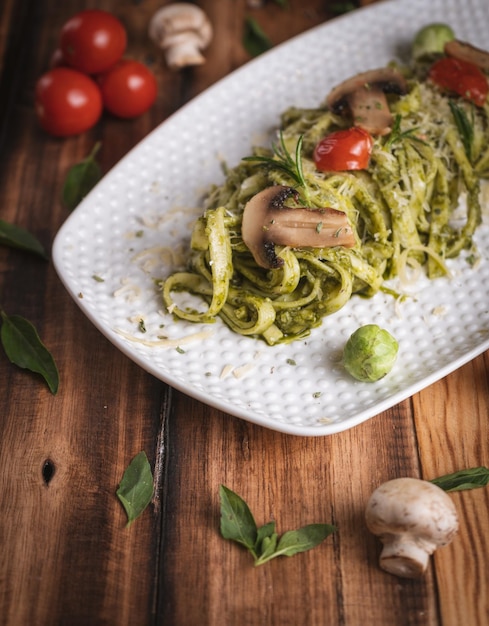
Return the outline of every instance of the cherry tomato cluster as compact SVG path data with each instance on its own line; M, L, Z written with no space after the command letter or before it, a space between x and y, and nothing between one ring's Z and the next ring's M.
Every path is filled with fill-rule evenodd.
M50 134L61 137L79 134L93 127L99 120L104 109L118 117L127 119L139 116L151 107L157 97L157 83L153 74L142 62L123 58L127 43L127 33L122 23L113 15L103 10L89 9L77 13L65 23L61 30L59 45L52 58L52 68L40 77L36 84L35 95L36 113L41 127Z

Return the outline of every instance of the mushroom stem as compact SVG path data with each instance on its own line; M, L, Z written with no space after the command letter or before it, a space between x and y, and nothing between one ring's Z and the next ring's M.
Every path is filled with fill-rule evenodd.
M351 229L343 212L328 208L313 209L307 208L284 208L270 211L268 224L263 227L267 232L267 239L278 245L284 245L296 247L300 246L317 248L344 245L351 247L354 243Z
M242 238L254 257L257 264L266 269L277 268L283 266L283 260L275 253L275 244L294 247L310 247L317 248L339 246L351 247L355 245L355 238L346 214L341 211L330 208L289 207L283 204L290 196L298 201L298 193L291 187L277 185L268 188L255 195L245 206L242 223Z
M350 94L346 99L348 104L354 125L363 128L373 135L383 136L391 132L391 128L393 120L385 94L380 87L374 86L363 86Z
M401 536L388 543L384 544L380 557L380 567L385 571L398 576L408 578L414 578L419 577L427 570L430 554L425 547L421 547L408 537Z

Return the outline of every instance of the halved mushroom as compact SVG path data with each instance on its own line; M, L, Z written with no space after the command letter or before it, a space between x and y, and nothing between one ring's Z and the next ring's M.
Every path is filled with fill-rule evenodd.
M447 55L458 59L462 61L466 61L478 66L481 70L489 71L489 52L462 41L454 39L454 40L447 42L444 47L444 50Z
M384 135L390 133L393 120L386 97L386 93L401 95L407 92L407 84L403 74L389 66L360 73L344 81L332 89L327 98L326 105L335 113L343 115L350 113L354 124L363 128L374 135Z
M284 204L287 199L292 198L298 203L299 195L292 187L277 185L265 189L251 198L245 206L242 221L242 238L259 266L268 269L275 269L283 266L283 260L276 254L275 245L298 247L312 247L317 248L338 246L351 247L355 246L355 238L346 214L336 209L326 208L291 207Z

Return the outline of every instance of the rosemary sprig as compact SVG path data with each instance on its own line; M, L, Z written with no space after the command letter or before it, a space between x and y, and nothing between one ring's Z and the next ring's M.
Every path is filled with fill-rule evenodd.
M267 164L272 167L279 169L291 178L297 185L303 189L305 198L309 203L309 198L307 186L305 179L303 170L301 154L303 139L302 134L299 138L296 147L294 159L286 147L282 131L279 133L280 140L279 144L272 144L272 148L274 157L257 155L243 158L246 161L259 161Z
M454 101L450 100L449 104L454 120L456 126L461 138L467 158L471 161L472 159L472 148L474 136L474 131L473 122L470 121L465 110L456 104Z
M401 115L397 114L394 119L393 127L389 136L384 145L386 148L390 149L394 143L396 143L408 137L414 140L422 143L426 143L422 139L418 137L414 134L419 130L419 127L411 128L401 132Z

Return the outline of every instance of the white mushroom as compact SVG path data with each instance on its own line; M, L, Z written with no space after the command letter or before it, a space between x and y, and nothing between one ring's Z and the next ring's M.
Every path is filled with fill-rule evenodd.
M318 248L340 246L351 247L355 246L355 238L347 216L344 212L331 208L311 208L298 206L292 207L285 205L286 200L291 198L297 203L299 195L295 189L286 186L276 185L264 189L249 200L244 208L241 233L244 242L252 254L257 264L266 269L275 269L283 266L284 260L275 253L275 244L294 247L313 247Z
M177 2L165 6L157 11L153 16L150 22L148 32L150 39L163 50L168 67L174 71L186 66L197 65L204 63L205 59L201 51L207 47L212 39L213 31L212 26L207 16L200 7L186 2Z
M407 92L407 84L405 79L396 69L389 67L384 67L377 69L369 70L349 78L333 88L326 99L326 104L334 113L350 115L355 125L363 128L374 135L384 135L390 132L393 119L386 96L387 93L400 95Z
M380 557L380 567L388 572L401 577L410 578L419 577L426 571L430 555L438 548L451 542L458 530L458 516L452 500L444 490L430 482L414 478L398 478L387 482L378 487L370 497L366 510L366 522L368 529L382 541L383 547Z

